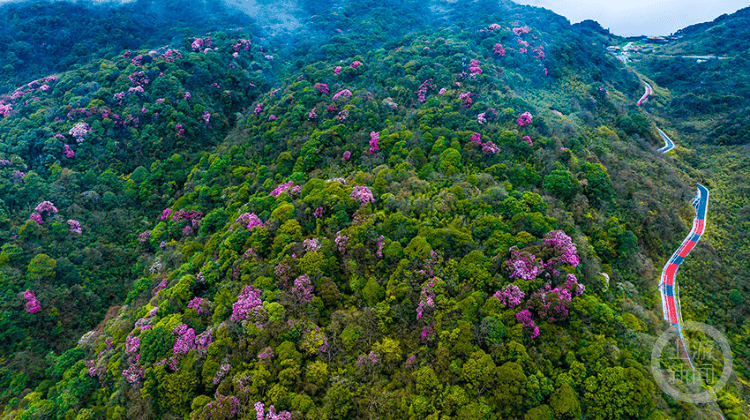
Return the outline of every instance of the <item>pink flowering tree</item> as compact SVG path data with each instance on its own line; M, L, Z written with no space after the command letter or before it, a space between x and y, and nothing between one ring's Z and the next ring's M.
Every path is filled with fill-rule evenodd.
M371 191L368 187L364 186L355 186L350 194L350 197L360 202L360 205L364 205L368 203L374 203L374 199L373 195Z
M71 233L82 234L82 229L79 221L71 219L67 220L67 222L69 226L69 230Z
M476 132L474 132L471 137L470 141L473 142L478 143L476 144L481 145L482 144L481 139L481 134Z
M308 276L307 275L303 275L295 279L292 289L292 293L300 302L304 304L308 303L312 300L314 296L313 294L314 288Z
M240 322L244 327L249 322L253 321L257 323L265 321L267 315L267 311L263 306L260 297L262 290L248 285L243 288L237 300L233 305L233 312L230 319L233 321Z
M326 95L330 94L329 93L329 86L328 88L327 84L321 83L316 83L314 86L318 91Z
M26 312L32 314L37 313L41 310L41 306L35 296L33 292L27 289L24 293L25 304L25 308Z
M493 53L496 54L497 54L501 57L503 57L506 53L506 52L503 46L499 43L496 43L493 49Z
M335 94L332 99L334 101L335 101L340 97L344 97L351 98L352 94L352 92L348 89L343 89Z
M502 291L495 292L494 297L496 298L504 305L511 308L515 307L521 304L522 300L525 296L525 294L516 284L510 284L503 288Z
M521 251L515 246L510 249L511 254L511 258L506 261L506 267L510 273L510 279L519 278L525 280L532 280L538 277L544 268L544 262L536 257L536 256L526 251Z
M82 144L91 129L89 125L85 122L80 122L75 125L69 130L69 134L74 137L75 137L78 144Z
M483 73L482 69L478 66L480 66L480 62L478 60L472 59L470 62L469 66L469 70L472 75L478 74L482 74Z
M524 126L529 125L532 123L532 118L533 118L532 114L528 112L523 112L519 117L517 121L517 125L520 127Z
M428 92L428 90L432 90L436 89L436 85L433 83L433 79L431 78L424 81L420 86L416 92L419 102L422 103L426 101L426 95Z
M379 133L375 131L374 131L369 134L371 138L369 143L370 147L369 151L371 154L374 153L378 152L380 149L378 144L379 140Z
M423 316L425 308L434 308L435 304L435 287L437 280L436 278L432 278L421 286L420 300L416 312L416 318L420 320Z

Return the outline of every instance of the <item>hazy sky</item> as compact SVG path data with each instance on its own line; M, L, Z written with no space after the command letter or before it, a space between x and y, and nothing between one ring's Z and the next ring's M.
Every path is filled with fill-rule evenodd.
M750 6L750 0L574 0L512 0L517 3L547 8L568 18L573 24L586 19L592 19L598 21L604 28L608 28L614 34L623 36L638 35L668 35L687 26L697 23L711 21L725 13L730 14L742 8Z

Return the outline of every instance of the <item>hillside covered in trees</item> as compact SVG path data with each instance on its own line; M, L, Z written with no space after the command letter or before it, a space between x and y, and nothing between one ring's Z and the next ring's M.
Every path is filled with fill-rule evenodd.
M30 2L0 6L6 49L0 58L0 419L385 419L580 419L703 419L712 415L710 408L678 402L656 388L650 369L652 346L666 328L656 287L662 266L689 229L697 181L712 190L708 232L680 271L683 317L719 327L731 341L736 374L718 398L726 419L746 419L750 367L747 280L741 270L747 248L738 236L748 211L725 192L725 172L699 154L703 145L684 141L673 155L662 156L656 127L675 120L666 98L679 93L652 76L656 96L643 107L634 106L643 89L638 73L607 53L599 34L545 10L504 2L340 2L325 8L318 2L298 2L292 12L301 25L293 32L272 33L261 23L218 2L142 1L105 5ZM739 153L722 143L720 153ZM37 49L45 37L49 52Z

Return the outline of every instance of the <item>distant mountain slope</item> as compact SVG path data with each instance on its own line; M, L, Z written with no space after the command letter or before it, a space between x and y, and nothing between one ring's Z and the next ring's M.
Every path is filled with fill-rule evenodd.
M173 44L191 43L193 35L201 36L208 31L241 27L245 33L258 34L250 17L228 6L221 0L198 0L190 2L190 7L178 0L139 0L115 6L111 3L97 5L89 2L70 3L65 1L49 2L37 1L3 4L0 8L0 74L0 95L23 83L58 72L94 59L111 58L127 50Z
M663 51L675 54L696 55L724 55L747 54L750 47L750 6L728 15L724 14L712 21L689 26L678 31L674 35L682 38L663 48Z

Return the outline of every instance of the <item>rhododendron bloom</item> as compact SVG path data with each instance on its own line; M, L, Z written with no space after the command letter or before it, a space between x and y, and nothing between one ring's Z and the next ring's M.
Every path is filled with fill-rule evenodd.
M339 251L343 253L346 249L347 244L349 237L340 233L342 232L340 231L336 233L335 243Z
M485 113L481 113L477 115L477 123L481 125L486 123L487 121L485 117L486 114Z
M380 150L378 143L379 139L379 133L374 131L370 133L371 138L369 143L370 147L370 153L374 153Z
M317 108L313 108L309 113L308 115L308 119L311 120L316 119L318 115L317 116L316 109Z
M491 30L499 29L501 25L494 23L490 25L489 25L488 29Z
M138 351L140 344L140 337L136 336L128 336L126 339L126 344L125 349L126 353L135 353Z
M73 127L69 130L69 134L74 137L75 137L78 144L82 144L87 135L90 131L90 126L85 122L79 122Z
M344 121L348 118L349 114L349 111L345 109L341 111L340 111L335 118L340 121Z
M373 195L371 191L368 187L364 186L355 186L350 195L350 197L360 202L361 206L368 203L374 203Z
M334 70L334 74L337 75L341 72L342 69L341 66L337 66Z
M350 67L355 69L361 65L363 64L359 61L354 60L350 65Z
M329 89L327 85L328 84L319 83L317 83L313 86L322 93L327 95L328 93L329 95Z
M185 324L181 324L173 329L172 332L178 336L173 346L173 353L180 354L187 354L190 350L195 348L195 333L194 329L190 328Z
M524 112L524 113L520 115L517 121L517 125L520 126L524 126L528 125L532 123L532 114L528 112Z
M483 72L481 68L479 67L480 63L478 60L472 59L469 65L469 70L471 74L482 74Z
M510 249L511 257L506 263L507 268L510 272L510 278L520 278L524 280L533 280L539 275L544 267L543 262L540 258L538 261L536 256L525 251L519 251L515 246Z
M66 221L69 226L69 231L73 233L82 234L82 229L79 221L73 220L74 219L70 219Z
M442 96L443 95L448 91L444 88L441 88L439 92L437 93Z
M35 211L41 214L45 213L46 212L49 214L58 213L57 209L52 202L48 201L44 201L40 203L35 207Z
M262 110L263 105L262 103L258 103L256 107L254 111L254 112L256 115L263 111Z
M65 144L64 146L65 148L63 152L63 153L66 157L67 158L71 158L75 157L75 151L71 150L69 147L69 145Z
M470 141L475 142L479 145L481 145L481 134L476 132L475 131L471 137Z
M519 287L514 284L509 284L501 291L496 292L494 295L502 304L512 308L518 306L525 295L524 291L521 291Z
M263 306L260 297L262 290L248 285L243 288L237 301L233 305L233 312L230 319L233 321L241 321L244 326L249 321L259 321L265 318L266 314L266 310Z
M206 124L208 124L210 120L211 115L208 111L204 111L202 114L202 117Z
M273 114L269 116L268 120L269 122L276 121L277 119L277 117Z
M300 302L304 303L308 303L314 298L313 294L314 288L308 276L307 275L303 275L295 279L292 289L292 293Z
M432 78L425 80L420 86L417 91L418 101L421 103L425 102L428 90L432 90L436 89L436 85L432 82Z
M463 93L459 94L459 99L463 101L463 107L469 107L473 104L473 100L471 98L472 93L470 92L466 92L468 93Z
M342 96L349 97L353 96L351 91L347 89L344 89L334 95L332 99L335 101L338 98Z
M523 54L527 53L527 48L523 47L519 49L519 53Z
M522 34L531 32L529 31L531 30L527 27L516 27L518 28L513 28L513 31L515 35L519 36Z
M533 144L532 140L529 136L526 136L522 137L522 140L526 141L529 145L529 146L533 146Z
M24 293L24 298L26 302L25 307L26 312L31 314L39 312L41 309L40 303L39 303L34 294L34 293L27 289Z
M349 151L345 151L342 156L342 160L345 161L349 160L351 157L351 152Z
M272 191L271 190L270 195L277 197L283 192L287 192L289 194L299 193L302 189L300 187L295 185L293 181L288 181L288 182L280 185Z
M430 307L434 308L435 293L434 288L436 284L436 278L432 278L421 286L420 300L416 312L416 318L421 319L426 308Z
M5 117L9 116L12 110L12 106L9 104L4 104L0 103L0 116Z
M490 142L484 142L482 146L482 152L486 154L495 154L499 152L499 149L494 143Z

